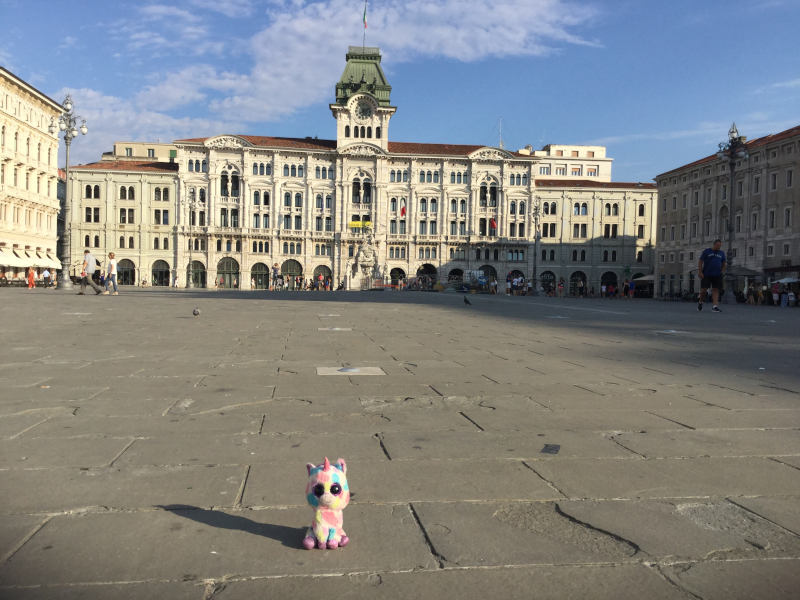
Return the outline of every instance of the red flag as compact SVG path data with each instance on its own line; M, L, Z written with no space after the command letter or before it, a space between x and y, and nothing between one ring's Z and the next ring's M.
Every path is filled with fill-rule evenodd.
M491 218L489 224L490 228L493 229L497 229L497 223L495 219L493 218Z
M401 206L400 215L401 217L405 217L406 213L406 206L404 205Z

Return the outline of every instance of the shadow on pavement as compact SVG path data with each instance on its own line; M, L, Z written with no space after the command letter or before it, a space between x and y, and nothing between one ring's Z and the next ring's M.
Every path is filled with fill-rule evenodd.
M293 548L302 548L301 543L307 528L297 528L254 521L245 517L234 515L219 511L205 509L190 505L174 504L176 505L156 505L156 507L182 517L213 527L240 531L269 538L280 542L285 546Z

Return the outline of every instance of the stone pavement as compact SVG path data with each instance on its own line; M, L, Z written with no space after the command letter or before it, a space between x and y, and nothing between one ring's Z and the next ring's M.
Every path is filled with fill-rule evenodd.
M716 315L685 303L473 296L470 308L455 293L286 293L124 289L118 297L69 295L47 290L0 289L3 330L0 354L0 598L173 598L226 600L323 596L341 598L748 598L797 598L800 593L800 310L735 305ZM344 518L351 545L335 551L303 550L300 542L312 515L304 500L305 462L317 462L344 456L353 497ZM377 367L378 376L337 369Z

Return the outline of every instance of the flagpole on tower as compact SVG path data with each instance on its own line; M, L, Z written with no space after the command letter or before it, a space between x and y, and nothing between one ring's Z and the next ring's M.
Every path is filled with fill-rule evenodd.
M367 4L368 0L365 0L364 4L363 21L363 27L364 27L362 43L362 52L365 48L365 44L367 25Z

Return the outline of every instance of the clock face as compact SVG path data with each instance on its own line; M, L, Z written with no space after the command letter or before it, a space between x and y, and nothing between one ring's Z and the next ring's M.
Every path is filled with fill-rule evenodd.
M366 101L362 100L358 104L356 108L356 116L361 119L367 119L372 116L372 108L370 104Z

